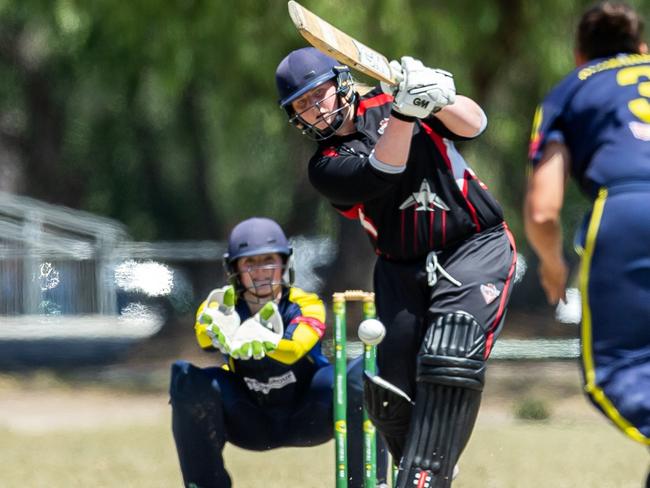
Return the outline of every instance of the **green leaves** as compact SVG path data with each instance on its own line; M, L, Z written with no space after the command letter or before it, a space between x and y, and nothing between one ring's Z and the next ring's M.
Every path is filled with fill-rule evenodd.
M114 217L126 223L134 239L222 239L236 221L262 211L286 225L288 234L328 232L319 204L307 181L304 168L314 146L287 124L286 115L277 105L274 77L276 65L290 50L307 45L289 21L285 1L227 0L219 2L150 0L135 2L56 0L0 0L0 133L14 152L19 181L25 181L25 193ZM485 109L491 122L484 136L459 148L504 205L513 230L518 228L525 174L527 141L534 107L545 93L572 65L573 26L587 1L514 2L510 0L435 2L428 0L368 0L363 7L346 1L312 0L307 6L330 22L392 58L408 55L453 72L459 93L474 97Z

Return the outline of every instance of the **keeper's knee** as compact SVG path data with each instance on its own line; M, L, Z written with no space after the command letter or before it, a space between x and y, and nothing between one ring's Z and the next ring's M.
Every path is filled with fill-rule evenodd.
M170 385L169 392L172 403L177 402L194 402L209 401L214 402L220 400L220 389L217 381L209 371L195 366L187 361L180 360L173 363L171 369Z

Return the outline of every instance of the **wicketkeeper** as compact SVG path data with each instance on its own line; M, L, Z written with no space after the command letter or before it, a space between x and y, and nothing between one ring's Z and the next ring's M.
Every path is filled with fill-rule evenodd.
M455 141L471 139L480 135L488 124L483 110L471 99L457 94L451 72L430 68L409 56L390 63L399 84L362 92L351 77L350 69L315 49L306 47L289 53L275 70L280 103L294 126L319 143L309 163L309 178L314 187L344 216L359 220L378 256L374 278L378 316L386 326L387 335L378 348L379 375L415 399L415 405L372 382L366 383L366 403L370 414L397 461L401 459L398 486L450 487L454 466L469 439L478 411L484 382L486 361L502 324L510 293L515 261L514 244L504 222L501 207L453 145Z
M224 258L230 284L211 292L197 311L195 329L197 341L204 350L221 350L227 360L223 367L199 368L185 361L178 361L172 365L170 392L172 409L172 426L184 482L187 487L204 488L230 488L231 479L224 466L222 452L226 441L246 450L263 451L281 447L303 447L321 444L333 437L333 368L321 352L321 340L325 331L325 308L318 296L293 286L292 248L277 222L264 218L252 218L239 223L230 234L227 253ZM362 362L360 358L351 362L348 369L348 441L350 488L363 487L362 432ZM378 452L378 480L386 481L386 455Z

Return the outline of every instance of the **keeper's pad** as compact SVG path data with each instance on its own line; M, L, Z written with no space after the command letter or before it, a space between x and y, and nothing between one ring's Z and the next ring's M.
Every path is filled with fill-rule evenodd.
M370 376L364 370L364 404L369 418L385 440L387 446L394 460L399 460L403 453L412 410L412 405L408 396L386 381L376 376Z
M404 455L401 459L397 483L398 488L426 487L431 488L447 488L451 486L454 467L470 436L478 413L484 381L485 367L484 357L486 337L484 329L471 315L464 312L455 312L439 316L427 331L417 359L416 388L416 400L409 428Z

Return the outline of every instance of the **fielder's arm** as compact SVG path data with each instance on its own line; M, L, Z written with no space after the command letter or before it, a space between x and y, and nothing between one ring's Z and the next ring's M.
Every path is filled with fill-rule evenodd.
M550 304L556 304L560 299L566 300L565 293L568 270L563 254L561 219L560 215L564 199L564 193L568 172L570 157L568 150L564 144L556 142L549 142L546 147L542 158L533 170L529 178L524 210L524 221L526 235L531 246L539 258L540 262L540 279L548 300Z

